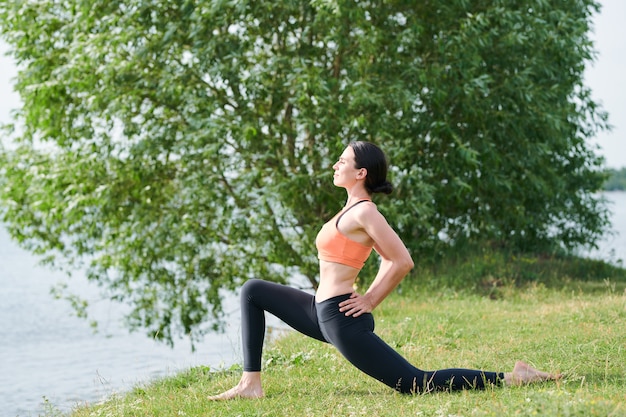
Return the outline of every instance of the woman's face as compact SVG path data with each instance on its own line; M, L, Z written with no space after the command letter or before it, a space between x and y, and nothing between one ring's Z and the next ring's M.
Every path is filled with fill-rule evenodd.
M343 152L336 163L333 166L334 173L333 180L334 185L340 187L349 188L359 179L363 179L365 174L364 175L365 168L355 168L355 155L352 147L348 146Z

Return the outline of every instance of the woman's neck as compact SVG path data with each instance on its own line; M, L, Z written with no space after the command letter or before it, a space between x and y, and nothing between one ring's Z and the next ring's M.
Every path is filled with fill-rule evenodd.
M371 200L371 196L366 193L362 193L364 194L348 195L348 197L346 203L346 207L350 206L354 204L359 201L366 200Z

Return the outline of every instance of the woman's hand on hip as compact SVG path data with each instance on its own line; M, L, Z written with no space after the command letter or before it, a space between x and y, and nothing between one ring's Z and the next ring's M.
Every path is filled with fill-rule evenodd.
M357 317L365 313L370 313L374 309L373 305L369 299L368 295L361 295L355 292L353 292L350 297L350 298L346 300L339 303L339 311L345 313L346 316L350 316Z

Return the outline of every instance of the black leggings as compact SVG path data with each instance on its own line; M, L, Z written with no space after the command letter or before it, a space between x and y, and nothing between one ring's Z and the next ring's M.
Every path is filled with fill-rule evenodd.
M328 342L335 346L346 359L363 372L402 393L414 393L444 390L483 389L488 384L498 385L504 378L503 373L464 369L446 369L434 371L423 371L413 366L374 333L374 317L369 313L357 317L347 316L339 310L338 303L349 298L350 294L342 295L317 303L313 295L288 286L261 280L254 279L246 282L241 291L242 334L244 365L244 371L261 371L261 360L265 328L265 318L264 311L271 313L299 332L323 342Z

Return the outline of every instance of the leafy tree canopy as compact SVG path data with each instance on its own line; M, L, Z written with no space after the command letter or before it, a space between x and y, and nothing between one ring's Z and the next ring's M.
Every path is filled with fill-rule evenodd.
M607 126L606 116L583 83L584 65L594 58L589 22L599 6L594 0L476 1L216 1L112 0L37 1L3 0L0 4L1 32L20 68L16 86L24 103L15 116L23 128L12 133L13 145L2 152L0 211L13 237L26 248L70 269L86 261L89 278L102 286L109 296L131 304L129 323L171 343L180 333L198 337L220 324L222 291L234 289L251 276L283 282L298 273L316 284L317 266L314 238L321 223L340 209L345 194L332 186L332 163L351 139L379 142L390 158L396 194L376 201L418 260L462 239L493 241L526 251L594 245L608 223L607 212L593 193L603 186L602 161L585 140Z

